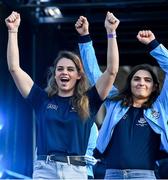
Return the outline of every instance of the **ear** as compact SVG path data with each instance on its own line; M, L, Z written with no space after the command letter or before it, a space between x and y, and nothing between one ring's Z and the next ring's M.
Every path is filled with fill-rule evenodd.
M81 79L81 75L79 73L77 79L77 80Z

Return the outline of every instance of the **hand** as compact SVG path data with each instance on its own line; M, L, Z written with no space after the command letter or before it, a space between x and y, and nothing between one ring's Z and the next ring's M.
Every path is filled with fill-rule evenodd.
M21 19L20 18L20 14L16 12L13 11L10 16L8 16L5 20L6 25L9 31L10 30L16 30L17 31L20 24Z
M139 31L137 37L138 40L142 43L147 45L148 44L155 39L155 37L153 33L151 32L153 31L147 30L141 30L143 31Z
M113 14L114 13L108 12L107 13L105 21L105 26L107 33L110 33L115 32L120 22Z
M75 25L75 27L77 31L80 35L85 35L89 34L89 24L86 17L82 16L80 16Z

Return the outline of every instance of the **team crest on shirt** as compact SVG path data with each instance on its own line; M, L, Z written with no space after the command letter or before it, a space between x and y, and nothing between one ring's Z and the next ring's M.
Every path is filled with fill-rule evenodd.
M47 106L47 109L52 109L57 111L58 107L58 105L53 104L49 103Z
M152 114L153 118L158 119L159 119L160 115L160 113L155 110L152 110Z
M146 122L145 118L141 118L137 121L139 122L135 125L143 127L147 125L147 120Z

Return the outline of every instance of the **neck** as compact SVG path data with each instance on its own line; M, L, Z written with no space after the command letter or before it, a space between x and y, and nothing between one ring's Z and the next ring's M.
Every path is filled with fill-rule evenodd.
M146 99L133 99L133 107L142 107L142 105L148 100Z
M61 91L59 91L58 94L59 96L64 97L68 97L73 96L73 92Z

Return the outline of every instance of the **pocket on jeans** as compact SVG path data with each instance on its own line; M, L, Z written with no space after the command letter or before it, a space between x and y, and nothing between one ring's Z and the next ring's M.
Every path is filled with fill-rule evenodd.
M77 172L82 172L87 173L87 169L86 166L81 166L71 165L71 168Z
M45 162L41 160L38 160L34 162L34 168L32 169L37 170L44 168L45 164L44 166Z

